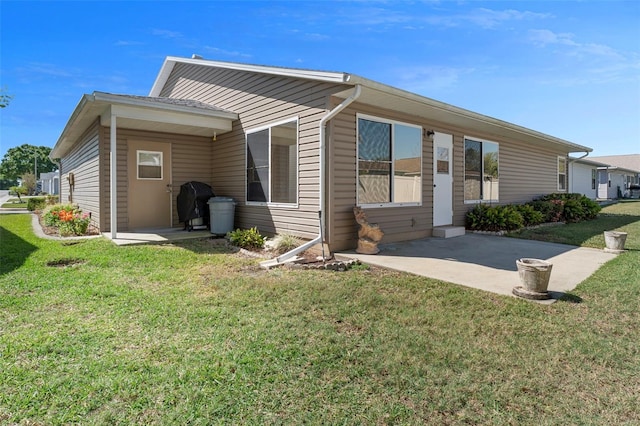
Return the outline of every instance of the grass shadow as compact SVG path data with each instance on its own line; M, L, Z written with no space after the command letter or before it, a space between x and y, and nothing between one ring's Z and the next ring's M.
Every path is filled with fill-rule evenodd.
M576 295L569 293L553 291L549 291L550 298L559 301L570 303L578 304L583 302L582 298Z
M586 242L596 237L602 236L604 232L614 230L628 226L635 223L640 223L640 217L637 213L640 207L640 203L634 202L628 202L610 206L601 212L596 219L577 223L569 223L563 226L555 227L542 227L522 230L510 233L508 236L518 238L545 241L565 244L578 245L582 245Z
M29 255L37 249L37 247L29 243L15 234L11 232L4 227L0 225L0 241L3 249L0 252L0 275L6 274L22 266Z

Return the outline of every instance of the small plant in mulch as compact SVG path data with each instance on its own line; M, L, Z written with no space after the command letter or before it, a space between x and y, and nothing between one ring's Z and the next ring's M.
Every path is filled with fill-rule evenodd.
M237 229L228 233L227 237L232 244L241 248L249 250L261 250L264 246L266 238L259 233L257 226L249 229Z

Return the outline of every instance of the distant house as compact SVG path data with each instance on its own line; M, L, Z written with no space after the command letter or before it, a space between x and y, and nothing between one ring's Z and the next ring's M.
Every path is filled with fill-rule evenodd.
M640 184L640 154L632 154L628 155L600 156L590 157L594 161L606 163L599 167L599 175L598 198L607 199L627 198L632 196L632 188ZM637 193L634 189L633 196Z
M592 160L591 157L587 158L573 158L569 157L569 192L582 194L594 200L598 198L598 191L601 177L599 172L599 168L609 166L607 164Z
M45 193L52 195L59 195L59 171L54 172L42 173L40 175L40 190Z
M147 97L95 92L82 97L50 155L61 160L62 194L92 213L100 228L114 236L120 231L179 226L176 210L176 188L192 179L210 184L217 195L233 197L237 201L235 227L257 227L265 234L288 233L317 243L324 242L332 251L356 247L356 228L352 207L363 207L370 222L379 224L388 242L430 237L437 226L463 226L466 212L477 203L503 204L528 201L541 194L569 191L569 153L592 151L587 147L347 73L240 64L189 58L167 57Z

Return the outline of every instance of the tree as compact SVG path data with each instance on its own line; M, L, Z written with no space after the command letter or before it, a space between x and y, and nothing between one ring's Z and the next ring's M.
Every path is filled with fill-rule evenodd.
M25 174L21 176L22 187L26 190L27 195L33 195L36 193L37 187L37 182L34 174L32 173L25 173Z
M5 87L4 87L0 89L0 108L4 108L8 106L10 102L13 97L13 95L8 94Z
M37 171L37 177L42 173L51 172L57 170L57 165L49 157L52 148L41 146L35 146L27 144L9 149L0 163L0 178L3 182L10 183L10 186L15 185L20 177L27 173L33 173Z

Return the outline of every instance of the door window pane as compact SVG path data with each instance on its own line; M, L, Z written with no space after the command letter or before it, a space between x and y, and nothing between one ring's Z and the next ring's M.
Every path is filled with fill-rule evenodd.
M140 151L137 151L137 173L138 179L157 179L161 180L163 177L163 159L162 152Z

